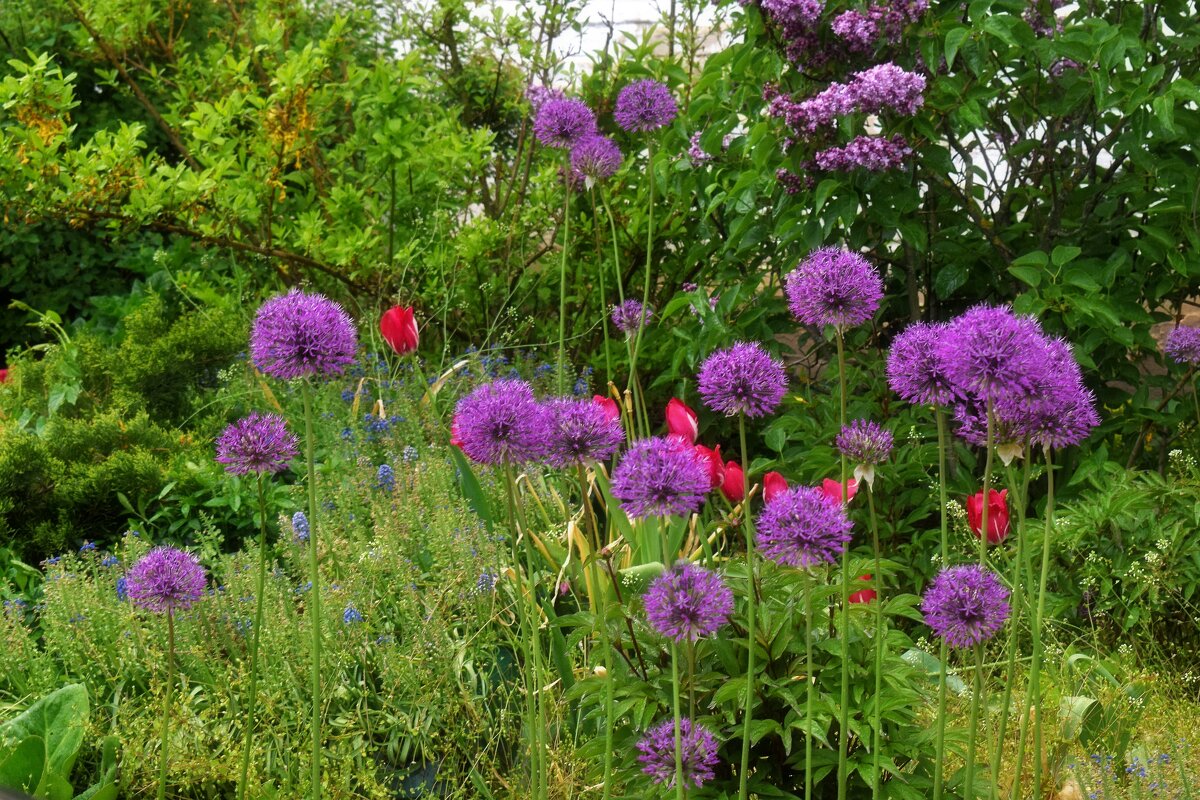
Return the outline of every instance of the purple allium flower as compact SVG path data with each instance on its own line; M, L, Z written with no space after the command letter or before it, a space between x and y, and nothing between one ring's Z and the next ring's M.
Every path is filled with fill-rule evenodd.
M253 363L263 373L282 380L290 380L314 375L323 376L341 374L346 366L354 362L357 343L357 336L353 322L340 305L322 295L293 291L268 299L258 310L251 331L250 349Z
M535 400L531 386L523 380L501 379L478 387L458 402L454 418L462 450L474 461L487 464L519 464L539 459L545 455L550 436L550 412Z
M785 279L785 288L792 314L802 323L820 327L831 325L842 328L863 323L870 319L877 308L883 295L882 279L868 261L860 255L836 248L828 247L815 250L806 258Z
M613 305L611 313L611 319L614 326L627 335L631 336L637 333L638 328L652 319L654 311L652 306L643 307L642 303L635 299L629 299L618 305Z
M817 152L813 158L818 169L826 171L848 171L859 168L877 172L900 168L913 155L913 151L901 134L896 134L890 139L880 136L858 136L842 147L831 147Z
M621 508L631 517L639 518L651 516L690 515L700 507L712 485L707 465L690 445L666 437L652 437L635 442L624 455L613 472L611 486L613 496L621 502Z
M612 139L598 134L585 137L573 146L570 156L572 171L582 178L586 186L609 177L615 173L621 165L623 156L619 148Z
M951 567L942 571L926 589L921 605L926 624L952 647L968 648L991 639L1005 624L1010 610L1007 600L1009 593L995 574L976 564Z
M642 79L625 86L619 93L613 114L615 120L620 127L629 132L642 132L655 130L670 124L677 114L677 106L668 88L662 83L649 79Z
M534 134L543 145L558 148L570 148L583 139L596 133L596 119L590 108L579 99L550 99L539 105L533 125Z
M292 520L293 536L295 541L299 543L307 542L310 535L310 525L306 515L302 511L298 511L293 514Z
M550 100L561 100L564 96L562 90L543 85L536 85L532 84L526 89L525 96L535 114L536 114L544 103Z
M1014 400L1032 395L1043 378L1048 363L1046 341L1036 321L1030 317L1014 315L1008 307L977 305L951 322L949 329L936 343L936 354L950 380L960 394L976 397L984 406L990 401Z
M718 744L713 734L702 726L694 724L692 720L686 718L679 720L681 761L683 781L698 788L715 776L714 768L718 763ZM676 773L675 719L668 719L647 731L637 746L641 754L637 758L643 765L643 772L652 777L654 783L665 784L668 788L675 787Z
M126 589L127 595L136 606L158 613L169 613L188 609L203 595L206 579L204 570L195 556L171 547L156 547L136 562L127 575Z
M777 493L765 504L757 520L756 540L763 555L780 564L804 568L832 562L844 551L852 526L843 504L829 499L819 489L811 487L794 487Z
M760 417L772 413L780 403L786 391L787 377L783 364L774 358L757 342L738 342L730 347L714 352L704 361L698 376L698 391L709 408L729 416L744 414L748 417Z
M1163 346L1164 353L1178 363L1185 363L1191 365L1200 364L1200 328L1180 325L1174 328L1168 335Z
M837 447L853 464L874 465L884 462L890 454L893 444L893 436L891 432L883 428L873 421L865 419L856 419L841 430L835 441Z
M1031 397L1019 398L1006 397L997 402L995 412L999 428L1011 427L1016 429L1034 445L1057 449L1081 443L1100 422L1095 406L1094 397L1084 384L1081 370L1068 343L1060 339L1044 339L1045 363Z
M252 413L246 417L228 426L218 439L216 445L216 461L226 465L226 471L232 474L242 475L250 473L276 473L286 470L290 461L296 457L298 452L298 441L296 436L288 432L285 421L279 415Z
M608 459L625 440L624 429L619 416L612 417L604 406L591 399L555 398L545 404L550 411L551 421L547 460L549 464L561 468Z
M888 356L887 371L889 386L904 400L914 405L949 405L955 398L954 388L936 354L936 343L948 333L948 326L942 323L933 324L918 322L910 325L893 340Z
M733 594L718 574L693 564L681 562L652 581L643 599L649 623L656 632L679 643L694 642L700 638L710 636L728 622L733 610Z

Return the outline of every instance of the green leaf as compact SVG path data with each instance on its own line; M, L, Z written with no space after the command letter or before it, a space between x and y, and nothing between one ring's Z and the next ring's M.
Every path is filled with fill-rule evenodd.
M9 752L0 751L0 786L33 791L41 784L45 763L45 744L39 736L31 736L22 740Z
M944 51L947 64L947 70L952 69L957 53L963 42L970 35L970 29L965 27L962 27L953 29L947 33L944 45Z
M450 446L449 450L457 468L459 487L467 504L481 519L485 524L489 533L493 531L494 521L492 510L482 489L481 485L459 447Z
M1013 264L1007 269L1014 277L1031 287L1036 287L1040 285L1042 274L1041 270L1035 267L1018 265Z
M1062 266L1072 261L1078 257L1082 251L1080 247L1060 245L1055 247L1051 255L1051 261L1056 266Z
M46 785L55 779L68 780L83 740L86 725L90 712L87 690L82 684L72 684L63 687L40 699L20 715L0 727L0 738L20 740L37 736L44 745L44 766L41 784Z

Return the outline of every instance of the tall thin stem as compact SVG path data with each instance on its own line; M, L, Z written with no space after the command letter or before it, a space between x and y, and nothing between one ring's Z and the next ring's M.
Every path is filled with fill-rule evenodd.
M806 569L804 573L805 615L806 694L805 713L806 724L805 733L805 800L812 800L813 788L813 773L812 769L813 741L811 722L814 717L815 690L816 686L814 672L813 645L813 624L814 612L813 595L814 591L811 573Z
M599 236L594 219L598 217L594 186L589 191L593 215L593 222L592 226L596 248L600 314L600 321L603 335L605 367L605 383L613 380L609 326L609 321L605 274L606 270L600 250Z
M940 645L937 726L935 744L934 783L934 800L942 800L944 784L944 767L946 718L947 714L948 646L943 639ZM949 554L947 473L947 436L946 413L939 407L935 412L938 434L940 526L941 539L940 546L940 569L946 568Z
M602 800L610 800L612 791L613 745L615 721L614 717L615 677L612 671L614 664L612 657L612 645L607 622L607 593L603 586L597 586L600 597L601 621L601 637L604 650L605 674L605 751L603 773Z
M685 783L683 769L682 743L681 702L680 684L678 662L678 646L672 639L671 647L672 682L673 696L674 727L675 793L677 800L685 800Z
M321 719L322 621L319 564L317 498L315 459L315 438L312 405L312 388L307 380L302 380L301 384L305 421L305 443L309 532L309 575L311 586L309 594L311 614L311 725L312 749L311 778L311 797L316 800L321 797L321 758L322 742Z
M167 614L168 628L167 679L161 733L161 746L159 776L157 791L157 800L164 800L165 796L167 776L169 743L169 725L173 696L175 677L174 652L174 638L173 610L168 607Z
M994 445L994 408L992 398L987 399L986 420L986 444L985 463L982 493L982 509L979 550L979 565L986 568L989 525L990 500Z
M1022 608L1024 604L1023 596L1024 582L1020 579L1024 560L1024 537L1025 497L1016 480L1015 471L1010 464L1006 466L1008 488L1013 497L1009 507L1015 508L1017 520L1015 533L1017 546L1011 579L1012 587L1012 611L1009 622L1008 660L994 754L991 770L991 785L998 788L1000 770L1011 707L1013 686L1016 680L1019 622ZM1013 791L1019 793L1023 768L1022 762L1017 760L1013 782Z
M964 776L964 789L963 794L964 800L974 800L975 796L974 778L975 774L975 759L979 713L983 686L983 646L981 642L974 647L975 661L972 696L970 705L968 738Z
M743 471L743 529L745 533L747 568L747 641L748 645L747 682L744 710L742 746L739 775L739 800L748 799L748 781L751 740L751 731L756 679L756 627L757 593L755 578L754 529L749 500L750 468L745 428L745 414L739 414L739 433Z
M1042 546L1042 557L1038 588L1038 596L1032 628L1032 658L1030 682L1030 693L1035 704L1033 724L1034 732L1034 792L1040 792L1042 773L1042 725L1040 676L1043 651L1041 632L1045 610L1051 547L1055 515L1055 491L1052 452L1047 445L1044 449L1047 475L1047 496Z
M841 555L841 631L840 644L841 656L840 671L841 689L838 721L839 725L838 766L837 770L838 800L846 800L848 788L849 707L850 698L849 641L850 625L849 614L850 549L848 546ZM845 428L847 421L847 386L845 364L844 339L842 331L839 327L836 332L839 384L839 414L840 428ZM843 453L840 458L840 487L843 502L848 502L848 466L846 457Z
M881 576L881 552L877 519L872 488L869 482L867 488L868 505L874 555L875 611L875 643L874 662L875 676L872 755L872 794L877 800L881 794L882 701L883 661L885 642L885 634L883 611L883 590Z
M260 516L259 555L259 566L256 583L256 605L253 625L250 655L250 680L243 750L237 794L238 800L243 800L247 783L256 717L259 652L263 619L267 556L266 551L267 527L264 476L260 473L257 478L257 490Z
M647 164L648 194L646 265L645 269L642 304L644 309L649 304L651 281L651 274L653 258L655 182L654 155L654 143L652 138L647 140L648 160ZM632 345L629 384L630 388L637 387L637 364L641 350L642 338L645 324L638 326ZM638 394L638 401L644 409L645 401L639 389Z
M569 160L566 166L566 178L564 208L562 254L560 270L559 317L559 341L557 365L558 378L557 383L559 394L565 394L565 329L567 278L567 264L569 249L570 222L571 172Z

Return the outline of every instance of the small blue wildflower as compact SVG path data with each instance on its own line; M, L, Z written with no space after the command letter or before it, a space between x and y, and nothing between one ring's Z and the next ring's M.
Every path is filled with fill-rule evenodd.
M253 622L249 619L237 619L235 622L235 628L238 633L243 635L251 631L253 627Z
M47 565L57 565L61 560L61 556L55 556L47 559L43 562Z
M382 645L389 644L394 640L392 636L386 635L382 635L376 638L376 644Z
M70 617L69 622L71 624L77 624L82 622L87 619L86 615L82 614L75 614Z
M79 549L80 554L87 552L95 551L97 547L95 543L90 541L86 541Z
M302 594L312 589L312 581L308 581L298 586L294 589L294 593L298 594Z
M337 506L335 502L331 500L322 501L322 509L329 511L333 511L337 510Z
M353 438L353 432L351 428L347 427L341 431L340 436L343 440L349 440Z
M294 535L294 541L301 543L309 541L310 531L309 522L305 514L301 511L296 511L292 518L292 524Z
M419 458L419 453L417 449L411 445L407 445L403 449L401 457L404 463L411 463L417 461Z
M363 617L359 611L352 605L348 605L343 614L343 622L348 625L350 624L363 622Z
M493 592L495 587L498 576L489 570L485 570L478 576L476 584L476 592L480 594L487 594Z
M351 388L345 388L341 393L341 399L345 402L349 403L353 401L357 393L355 389Z
M388 492L393 492L395 488L395 476L393 468L388 464L380 464L377 471L375 488L381 491Z
M115 584L115 591L117 599L122 602L126 600L128 595L127 592L127 578L124 576L118 578Z
M118 557L110 554L104 557L100 563L104 567L111 567L119 565L120 561Z

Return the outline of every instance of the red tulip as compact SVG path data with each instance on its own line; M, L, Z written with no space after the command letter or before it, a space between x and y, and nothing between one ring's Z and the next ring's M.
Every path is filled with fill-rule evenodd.
M400 356L416 350L419 343L419 336L413 308L396 306L387 310L383 315L380 321L380 331L387 344Z
M593 400L597 405L601 406L610 420L615 420L620 418L620 409L616 401L609 397L598 395L594 395Z
M677 398L672 398L666 408L666 420L669 436L685 440L690 444L694 444L698 437L698 416L693 410Z
M9 370L6 368L0 370L0 384L7 382L9 378L8 376Z
M1007 494L1007 489L999 491L990 490L988 509L988 526L987 541L991 544L997 544L1007 537L1010 531L1009 513L1006 500ZM981 535L983 510L983 492L981 491L967 498L967 509L968 523L971 530L977 538Z
M721 457L719 444L713 450L698 444L693 447L696 453L705 463L708 469L710 478L710 489L716 489L724 484L725 476L725 467Z
M778 472L773 471L766 473L763 479L763 490L764 502L770 502L772 498L781 492L786 491L787 487L786 479Z
M869 603L877 598L876 590L868 588L853 593L848 596L849 603ZM869 574L858 577L860 581L870 581L873 576Z
M458 420L456 416L452 421L450 433L450 444L461 448L463 443L460 437L458 427Z
M846 484L847 492L843 493L837 480L831 479L825 479L822 484L821 490L828 499L835 501L848 503L856 494L858 486L858 481L854 479L849 479Z
M724 480L721 486L721 493L732 503L741 502L745 497L744 473L742 468L736 461L730 461L725 464L724 475Z

